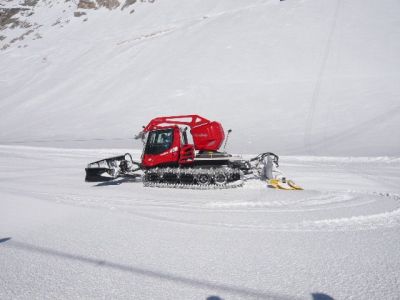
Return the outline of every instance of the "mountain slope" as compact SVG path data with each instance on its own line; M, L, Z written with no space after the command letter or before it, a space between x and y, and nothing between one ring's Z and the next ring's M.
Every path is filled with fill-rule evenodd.
M373 1L312 1L266 1L262 0L242 1L172 1L136 2L127 9L109 10L105 8L90 10L77 9L75 3L60 2L52 7L40 0L32 17L45 23L37 30L41 38L26 37L0 52L0 140L4 143L44 144L48 146L115 147L140 147L129 139L154 116L196 113L222 122L226 129L234 129L229 147L231 152L255 153L262 151L273 151L283 154L352 155L398 155L400 151L400 136L394 133L400 124L398 99L400 88L398 84L400 61L400 20L396 13L400 4L395 0ZM86 12L81 17L72 17L75 11ZM61 21L52 27L54 19ZM6 29L8 35L13 29Z

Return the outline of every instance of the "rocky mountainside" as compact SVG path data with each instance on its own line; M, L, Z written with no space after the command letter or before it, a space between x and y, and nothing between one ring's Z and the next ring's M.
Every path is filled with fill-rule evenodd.
M127 0L123 1L115 0L67 0L63 1L41 0L4 0L0 2L0 37L1 45L0 49L4 50L13 45L20 47L28 47L26 41L40 39L43 37L40 28L47 25L53 26L54 28L66 26L70 21L72 17L81 18L83 22L88 20L88 11L105 8L111 10L118 9L123 10L127 9L131 14L135 11L133 7L137 0ZM154 3L156 0L139 0L142 3ZM42 18L43 15L52 15L53 19Z

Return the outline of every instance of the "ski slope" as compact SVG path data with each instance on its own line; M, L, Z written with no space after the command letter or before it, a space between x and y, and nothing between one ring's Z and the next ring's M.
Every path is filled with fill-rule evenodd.
M399 253L400 197L398 193L400 159L281 157L281 169L295 178L305 187L305 191L282 191L269 189L260 181L249 181L241 188L226 190L189 190L145 188L140 180L131 182L123 181L101 184L83 182L85 163L96 158L120 153L121 150L90 150L0 146L0 181L1 199L0 222L0 267L1 271L0 299L56 298L61 299L81 298L156 299L205 299L212 296L229 299L397 299L399 292Z
M286 1L270 0L210 0L137 2L128 9L78 10L74 2L52 1L39 1L32 16L23 16L23 20L42 25L31 34L2 51L0 57L0 139L3 144L17 144L65 147L132 147L132 137L151 119L158 116L196 113L220 122L233 130L230 146L232 152L243 153L275 152L284 155L399 156L400 137L395 132L400 125L399 106L400 35L399 2L394 0L360 0L342 1L290 0ZM4 44L21 33L18 29L7 29L2 34L10 37L0 42ZM81 17L72 16L75 11L87 13ZM18 0L3 5L10 6ZM134 149L141 146L134 142Z

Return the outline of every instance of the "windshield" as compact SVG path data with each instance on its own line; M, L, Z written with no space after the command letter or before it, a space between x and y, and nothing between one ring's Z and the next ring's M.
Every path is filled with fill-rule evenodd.
M171 147L173 140L173 129L167 129L163 130L159 130L150 132L148 137L146 146L145 151L146 154L159 154L167 150Z

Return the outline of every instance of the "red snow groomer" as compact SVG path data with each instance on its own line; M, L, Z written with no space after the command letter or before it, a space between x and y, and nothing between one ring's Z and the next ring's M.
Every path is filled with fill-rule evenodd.
M154 118L143 130L141 134L148 133L147 140L142 158L142 167L148 168L168 166L173 167L194 165L207 158L216 161L221 161L218 159L227 155L223 153L218 152L225 138L224 131L221 124L214 121L212 122L202 117L195 115L186 115L188 116L165 117ZM191 139L186 131L190 127Z
M226 146L227 139L222 126L219 122L209 120L197 115L183 115L181 116L159 117L152 120L136 137L142 139L144 146L140 162L133 161L129 153L119 156L105 159L91 163L86 168L86 181L106 181L121 177L142 177L145 186L205 188L210 187L222 188L239 186L243 184L243 175L253 173L268 179L273 179L272 170L278 167L278 156L269 152L263 153L249 160L245 160L240 157L236 157L223 151L219 151L224 141ZM267 159L270 164L270 171L266 169ZM143 171L143 175L138 172Z

